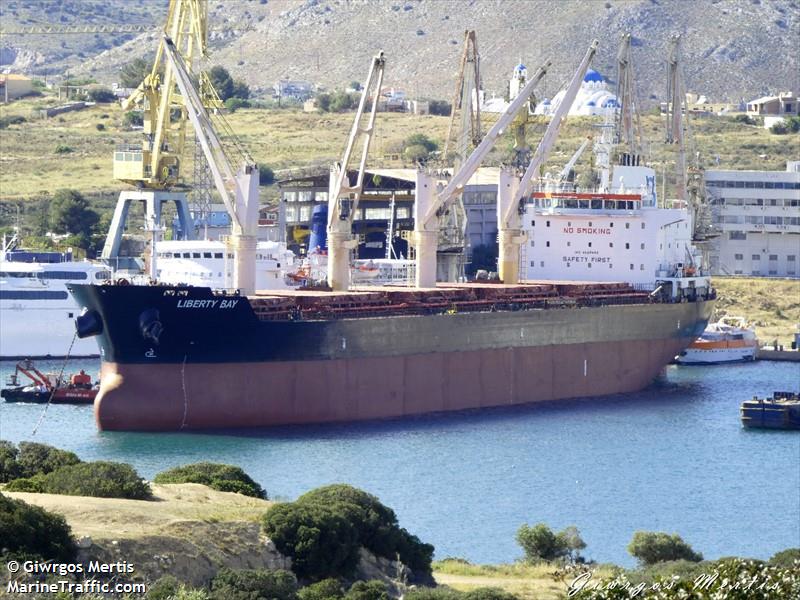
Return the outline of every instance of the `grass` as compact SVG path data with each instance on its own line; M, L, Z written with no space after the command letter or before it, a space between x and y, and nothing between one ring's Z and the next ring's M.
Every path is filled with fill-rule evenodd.
M155 500L147 501L40 494L3 492L8 495L57 513L64 515L76 536L88 535L94 538L107 538L110 534L116 539L128 538L132 539L163 534L165 530L175 528L183 529L190 528L199 523L256 522L273 503L237 494L216 491L199 484L151 484Z
M800 280L729 277L714 277L713 282L718 292L718 298L713 319L717 319L724 315L744 317L747 321L755 326L756 333L761 343L770 344L775 340L789 348L798 324L800 324Z
M47 119L33 117L34 110L59 103L53 96L24 99L0 106L0 117L20 115L29 121L0 130L0 200L23 200L45 196L60 187L69 187L90 195L118 191L126 186L112 178L112 154L116 143L138 143L142 134L122 129L123 110L114 104L100 105ZM256 161L277 169L318 164L326 165L340 158L354 114L306 113L295 109L240 109L226 118ZM786 159L800 150L800 135L774 135L760 127L736 123L727 117L693 119L694 144L709 168L757 169L784 169ZM388 157L397 154L404 139L415 133L424 133L443 146L450 117L380 113L378 118L368 164L378 167L413 166ZM544 171L557 172L569 159L586 136L596 132L597 119L573 118L565 124ZM663 144L663 123L660 117L645 114L642 118L644 133L650 139L649 154L656 171L672 176L675 148ZM498 144L484 164L495 164L509 160L512 143L508 133ZM534 148L543 133L545 124L541 117L532 117L527 142ZM187 150L183 168L184 179L191 182L192 154ZM592 153L587 151L577 164L578 171L589 167ZM58 145L71 147L72 152L56 154ZM489 126L497 116L486 115L485 121Z
M468 591L480 587L496 587L515 594L524 599L537 600L554 600L564 598L570 584L578 574L587 569L595 572L594 578L611 578L614 574L614 567L608 566L587 567L568 571L555 565L543 563L533 564L518 562L495 565L480 565L457 559L447 559L433 563L434 577L439 584L447 585L461 591Z

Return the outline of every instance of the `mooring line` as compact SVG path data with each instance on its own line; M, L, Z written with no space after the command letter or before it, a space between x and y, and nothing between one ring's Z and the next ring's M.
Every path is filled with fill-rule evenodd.
M38 429L42 423L49 407L58 388L59 383L62 381L63 374L70 356L72 349L77 338L77 332L75 332L67 352L59 374L53 385L50 396L31 434L33 436L37 433Z

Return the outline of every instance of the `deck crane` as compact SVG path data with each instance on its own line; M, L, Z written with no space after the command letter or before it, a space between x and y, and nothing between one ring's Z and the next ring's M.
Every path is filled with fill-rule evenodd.
M617 57L617 99L619 103L619 109L616 115L615 142L625 144L628 153L632 156L640 155L642 151L643 140L641 124L636 102L635 80L632 57L632 35L628 32L622 34Z
M385 55L381 52L372 59L356 113L341 162L334 164L330 172L328 220L327 226L328 248L328 286L335 291L347 290L349 286L350 272L350 252L358 243L352 236L352 226L363 189L366 162L373 133L385 66ZM350 183L348 168L355 147L360 138L362 146L359 165L355 183ZM371 96L371 107L365 120L365 109Z
M437 214L455 195L462 192L465 184L475 172L498 138L513 122L520 110L526 107L534 88L546 73L551 63L548 59L531 77L520 92L445 187L439 191L432 175L420 170L417 174L414 226L414 239L417 255L416 285L421 288L434 287L436 283ZM501 169L498 193L498 222L500 242L500 278L508 283L517 283L519 268L519 245L524 242L520 221L520 209L525 197L530 193L534 178L549 154L561 124L572 104L589 63L593 57L598 43L595 39L591 45L572 80L529 165L521 179L510 169Z
M558 179L559 183L565 182L569 179L570 173L590 142L593 140L592 136L588 136L565 165L559 175Z
M416 247L417 264L416 271L416 286L422 288L434 287L436 283L436 256L438 237L438 215L455 196L463 192L464 186L476 171L499 137L512 123L518 112L527 106L528 100L537 84L545 75L551 64L549 59L536 71L513 101L455 173L444 188L440 190L432 173L418 169L416 181L416 199L414 211L414 243Z
M550 121L530 163L521 178L509 169L501 169L498 191L497 213L499 242L498 273L501 280L506 283L518 283L519 279L520 245L526 241L521 228L521 216L524 211L524 202L533 190L536 180L553 147L561 127L574 101L590 63L596 52L598 41L594 40L591 44L568 86L564 96Z
M479 90L481 86L480 73L480 56L478 52L476 31L472 30L466 30L464 38L464 43L454 92L452 97L451 114L443 154L445 161L454 155L456 165L467 157L469 144L477 146L481 139L481 123ZM456 113L460 111L460 124L457 129L455 125Z
M198 90L195 86L186 63L169 37L164 35L162 48L173 73L189 118L192 124L212 173L214 183L232 220L232 232L229 243L234 252L234 287L246 295L255 293L255 261L256 255L259 188L259 176L257 165L249 155L240 148L239 168L235 169L221 142Z

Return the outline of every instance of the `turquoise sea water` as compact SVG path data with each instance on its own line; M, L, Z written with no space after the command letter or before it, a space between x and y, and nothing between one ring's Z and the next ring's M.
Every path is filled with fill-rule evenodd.
M596 560L633 565L625 549L635 530L675 531L709 559L732 554L765 559L780 549L800 546L800 432L742 430L738 412L740 401L775 390L800 388L800 364L759 362L732 366L668 367L664 376L643 392L602 398L375 423L288 428L209 434L154 434L97 432L90 407L50 406L35 437L30 435L43 410L39 405L0 404L0 437L13 441L36 440L72 450L85 460L117 460L133 464L145 478L172 466L205 459L239 465L264 486L272 498L291 499L318 485L345 481L376 494L397 512L402 525L436 547L436 557L459 556L474 562L506 562L522 556L513 536L522 523L545 522L556 529L575 524L588 544L584 554ZM71 361L70 370L98 371L98 361ZM0 363L2 381L13 368L13 363ZM57 371L59 361L41 365Z

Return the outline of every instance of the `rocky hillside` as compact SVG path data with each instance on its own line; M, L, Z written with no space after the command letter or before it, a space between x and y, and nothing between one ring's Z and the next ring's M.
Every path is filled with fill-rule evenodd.
M545 93L552 94L567 80L593 36L602 42L593 67L610 78L614 78L616 46L621 32L630 30L635 37L635 59L642 99L658 100L665 94L664 57L670 33L683 32L687 87L717 100L751 99L764 93L800 87L798 40L800 36L800 0L210 0L211 64L222 64L262 93L281 77L304 79L331 88L364 78L370 56L382 48L389 59L386 84L403 88L411 96L448 98L465 29L477 30L485 89L501 94L510 71L520 59L531 68L551 57L554 67L543 83ZM102 81L113 82L121 64L154 51L159 24L163 22L168 0L4 0L0 4L0 22L4 29L41 23L82 24L154 24L152 31L134 34L58 35L4 35L0 41L3 66L26 71L91 75Z

